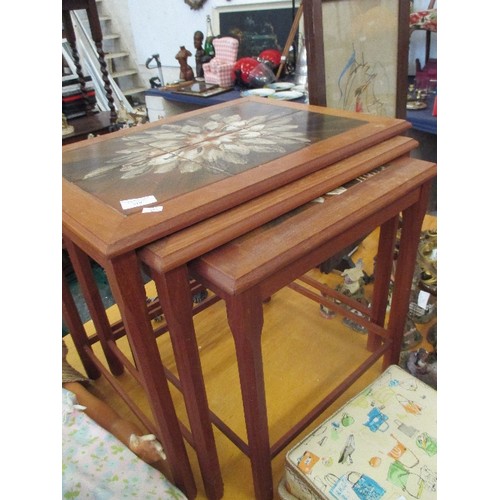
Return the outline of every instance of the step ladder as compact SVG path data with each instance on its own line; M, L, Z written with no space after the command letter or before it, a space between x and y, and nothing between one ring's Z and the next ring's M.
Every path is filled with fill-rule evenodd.
M110 107L106 97L105 84L102 75L97 52L95 45L83 20L83 16L75 12L70 13L76 37L76 43L81 65L85 73L90 76L95 90L97 106L100 111L110 111ZM133 108L110 73L108 67L108 77L112 92L112 95L117 112L122 109L129 113L133 111ZM74 71L74 63L71 56L71 50L68 43L63 38L62 49L63 56L69 67Z

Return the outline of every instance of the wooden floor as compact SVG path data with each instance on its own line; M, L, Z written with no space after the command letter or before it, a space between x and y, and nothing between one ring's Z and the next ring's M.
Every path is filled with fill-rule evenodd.
M265 318L263 336L263 347L265 378L271 439L273 443L283 434L283 430L303 417L354 364L369 355L365 348L366 336L346 327L339 316L327 320L321 316L318 305L286 287L274 295L269 303L265 304ZM246 437L232 337L227 325L224 304L219 302L194 318L210 407L242 437ZM254 499L249 459L216 428L215 435L225 488L224 498L233 500ZM293 442L296 443L322 421L377 377L381 371L380 361ZM126 417L135 420L135 416L102 376L93 383L93 391ZM371 275L378 232L364 240L352 257L354 261L362 257L367 272ZM131 375L125 374L120 377L129 391L149 416L147 401L141 389ZM175 370L169 338L167 334L157 339L164 364ZM273 473L275 492L282 475L286 450L273 459ZM198 487L198 499L205 498L195 453L188 444L188 451ZM69 349L68 361L77 369L84 371L68 334L65 338ZM342 279L335 273L323 274L313 269L312 274L323 282L333 286ZM187 424L182 396L172 387L180 419ZM424 336L423 347L432 350L425 340L425 335L432 322L425 325L416 325ZM436 227L436 219L428 215L424 222L424 228ZM108 310L111 321L118 319L118 309L114 306ZM154 285L150 283L145 286L148 296L155 297ZM130 356L127 342L125 338L119 340L120 347ZM93 326L91 322L86 325L88 332L93 332ZM96 347L96 351L103 360L101 348ZM365 291L369 298L370 290L369 284Z

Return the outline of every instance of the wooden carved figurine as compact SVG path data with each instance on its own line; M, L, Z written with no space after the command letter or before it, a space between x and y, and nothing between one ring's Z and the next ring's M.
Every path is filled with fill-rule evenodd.
M192 56L192 54L189 50L184 47L186 46L181 46L179 51L175 57L179 62L180 66L180 80L189 81L194 80L194 75L193 71L191 67L187 62L188 57Z
M196 72L196 77L203 78L204 74L202 64L207 61L204 60L205 52L203 48L203 44L204 36L202 32L198 30L199 31L195 31L193 39L194 43L195 50Z

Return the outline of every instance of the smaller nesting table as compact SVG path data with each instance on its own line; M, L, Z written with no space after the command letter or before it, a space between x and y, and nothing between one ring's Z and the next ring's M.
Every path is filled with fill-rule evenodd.
M380 160L362 164L360 154L320 171L316 175L337 172L337 182L344 162L361 169L363 181L351 186L341 196L329 198L322 204L309 203L190 262L188 268L191 275L225 301L229 324L234 337L248 440L246 444L228 428L218 423L219 428L250 458L256 499L271 499L273 495L271 460L382 356L385 366L398 362L422 220L425 214L430 181L435 177L435 165L403 156L386 164L371 150L372 158ZM271 445L269 437L261 341L263 322L263 302L275 292L377 227L380 231L372 306L367 308L352 300L336 296L369 317L369 321L353 316L369 330L367 347L371 354L357 367L297 424ZM145 247L138 255L152 270L162 306L167 314L176 312L170 325L170 332L188 346L195 343L186 285L187 270L182 266L172 270L172 249L183 247L193 252L187 243L190 231L188 230ZM402 223L400 245L393 288L393 295L388 322L386 316L396 234L401 215ZM231 230L231 214L244 209L240 208L212 219L212 228L219 236ZM203 223L192 230L205 242L211 238L210 227ZM292 197L294 183L276 191L273 195L284 199ZM331 308L340 307L319 294L313 299ZM385 167L372 175L369 168ZM352 180L352 171L345 170L347 180ZM292 285L298 290L313 297L299 286ZM264 209L261 201L254 208ZM327 295L335 295L335 291L329 289Z

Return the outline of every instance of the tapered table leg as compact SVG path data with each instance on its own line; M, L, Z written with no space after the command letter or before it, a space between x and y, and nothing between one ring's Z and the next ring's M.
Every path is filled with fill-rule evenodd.
M186 265L166 273L152 272L161 306L167 321L186 406L205 489L208 499L220 499L223 494L223 481L212 427L196 337L192 317L192 297Z
M263 324L263 309L262 300L259 293L251 289L237 296L237 300L227 296L226 303L228 320L234 338L244 410L253 480L255 497L259 500L268 500L273 498L273 486L270 444L264 378L261 340Z
M408 310L415 265L423 220L426 212L430 187L430 181L422 186L418 202L403 211L401 233L391 305L391 312L388 325L388 329L393 338L393 347L384 358L384 368L391 364L398 364Z
M159 439L165 449L174 482L190 498L196 498L196 487L176 412L165 375L155 336L152 328L147 309L146 295L137 257L135 253L131 252L111 260L105 268L113 294L120 311L137 368L142 376L144 386L158 429Z

